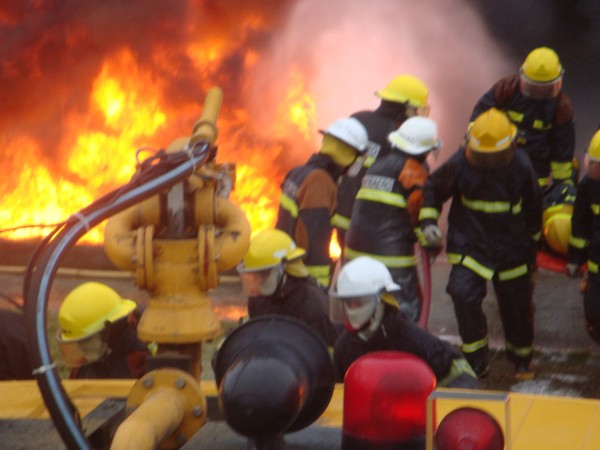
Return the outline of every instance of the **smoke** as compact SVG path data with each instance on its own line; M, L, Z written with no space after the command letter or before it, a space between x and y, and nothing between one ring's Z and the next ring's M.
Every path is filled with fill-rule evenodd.
M310 70L310 90L316 100L318 127L325 127L329 122L362 109L374 109L380 101L374 95L375 91L382 88L395 76L402 73L411 73L421 78L430 88L431 117L438 121L447 154L455 150L466 128L471 111L476 101L498 78L516 70L516 62L510 60L506 51L497 45L477 13L465 0L423 0L419 2L384 0L370 3L368 9L361 0L341 0L325 2L314 0L303 0L292 11L286 26L273 42L272 56L276 61L275 68L297 64Z
M530 50L539 46L548 46L554 48L558 53L565 71L563 89L571 99L574 107L577 138L577 152L581 157L593 134L600 126L600 90L598 84L600 69L600 3L596 0L573 0L569 1L557 0L507 0L500 2L489 0L470 0L480 13L498 45L503 47L516 61L522 61Z

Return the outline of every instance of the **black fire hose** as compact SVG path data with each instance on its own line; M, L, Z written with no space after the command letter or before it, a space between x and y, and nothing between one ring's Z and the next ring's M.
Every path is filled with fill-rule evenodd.
M118 213L164 190L188 177L206 161L210 148L207 142L197 143L191 150L163 156L166 163L154 163L146 165L147 172L139 170L128 184L97 201L75 214L66 222L55 229L48 238L44 240L36 250L26 273L24 286L25 316L32 362L37 383L52 420L67 448L72 449L90 449L89 444L81 429L78 412L65 391L50 353L46 330L46 313L49 295L53 280L63 255L90 229L109 217Z

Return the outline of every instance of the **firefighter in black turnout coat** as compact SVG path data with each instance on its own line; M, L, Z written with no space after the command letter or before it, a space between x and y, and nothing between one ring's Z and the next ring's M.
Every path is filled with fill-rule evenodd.
M539 186L544 190L550 185L550 180L555 183L567 182L573 184L573 161L575 146L575 128L573 118L573 109L570 99L562 90L563 68L555 51L546 47L535 48L528 54L522 65L519 73L504 78L495 83L489 91L484 94L473 109L471 121L490 108L495 107L505 112L520 131L516 142L517 148L525 151L530 158L537 174Z
M444 201L453 198L448 218L447 257L452 267L446 290L452 299L462 341L462 351L477 374L482 377L489 372L487 322L481 305L486 293L486 282L491 281L495 290L504 331L507 356L515 363L517 379L528 379L534 375L530 365L533 355L534 327L533 282L537 245L539 239L542 213L542 200L531 163L524 152L515 152L515 141L517 130L504 113L493 107L479 116L472 125L465 148L461 148L429 176L424 191L424 202L420 212L421 227L425 238L432 246L441 246L441 233L437 225Z
M334 288L330 292L331 301L339 304L333 310L341 311L343 323L346 329L342 331L335 345L334 354L334 369L337 382L343 382L347 370L355 360L368 353L385 350L393 350L411 353L421 358L430 366L436 377L438 386L451 387L471 388L476 386L477 378L468 363L456 348L409 321L399 312L398 305L392 293L400 288L393 280L385 265L369 257L361 256L349 262L342 267Z
M291 238L284 232L276 229L262 231L253 238L242 263L237 266L244 291L248 296L248 313L250 319L263 315L283 315L293 317L309 325L324 339L328 346L332 347L338 334L329 318L328 296L326 290L311 277L301 259L305 253L304 249L297 247Z
M382 89L375 93L381 100L379 106L373 111L365 110L354 113L351 117L358 119L366 128L368 136L367 154L361 167L352 167L357 171L349 176L343 176L340 180L337 198L337 209L332 218L332 224L336 229L340 247L344 250L345 240L345 235L349 227L353 205L357 194L360 188L362 179L368 168L378 159L390 153L391 147L388 138L389 134L397 129L406 119L418 115L426 116L430 110L427 104L429 89L419 78L407 74L403 74L395 77Z
M119 294L109 286L95 282L86 282L73 289L64 299L58 314L59 329L56 338L64 363L72 368L70 378L78 379L139 378L145 373L145 360L150 354L150 347L137 338L137 325L144 309L133 301L121 298Z
M292 237L296 244L306 250L304 261L310 274L325 287L329 287L332 262L329 255L329 247L332 235L331 219L337 204L337 182L339 177L350 168L353 163L362 164L358 156L366 151L368 139L364 126L355 118L346 118L335 121L326 130L321 131L324 135L321 147L317 153L312 155L304 165L293 168L286 176L281 186L281 194L276 227Z
M571 224L571 235L569 241L567 272L568 276L576 276L581 265L587 261L587 279L584 294L584 308L586 328L590 336L596 343L600 344L600 273L599 269L600 263L600 131L597 131L592 138L587 151L587 167L586 174L579 184L575 201Z
M435 122L428 118L416 116L407 120L395 131L389 134L389 138L393 151L373 164L366 173L354 204L350 226L347 235L344 258L348 260L361 256L368 256L382 262L389 270L395 283L403 288L395 293L401 310L411 321L418 322L421 310L419 282L414 249L418 227L418 216L422 201L422 190L428 175L423 163L430 152L439 148L438 130Z
M18 380L33 379L33 369L30 363L27 341L27 333L24 315L20 312L7 309L0 309L0 380Z

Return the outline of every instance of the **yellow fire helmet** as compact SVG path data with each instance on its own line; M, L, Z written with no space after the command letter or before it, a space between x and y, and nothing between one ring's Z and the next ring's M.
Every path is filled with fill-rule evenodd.
M243 291L249 296L272 296L280 285L284 272L296 277L303 278L309 275L308 270L300 258L305 254L304 249L297 247L293 240L283 231L276 229L262 231L251 240L249 249L242 262L237 267Z
M600 180L600 128L593 136L588 147L587 152L585 158L585 165L587 176L595 180Z
M571 230L571 221L573 206L568 204L562 204L545 210L543 216L543 227L544 239L550 248L557 253L566 256L568 252L568 247Z
M523 95L536 99L546 99L556 97L560 91L562 85L563 69L558 56L555 51L547 47L539 47L530 52L523 63L520 70L520 88Z
M590 161L600 162L600 130L596 131L591 140L587 150L587 154Z
M517 135L517 127L513 124L505 113L495 108L492 108L478 115L469 131L467 143L466 154L468 160L473 166L484 168L498 168L506 166L513 158L515 149L514 142Z
M287 262L295 260L301 257L305 254L305 250L297 246L290 236L286 232L276 229L262 231L252 238L249 248L242 262L238 267L238 271L249 272L260 271L274 267L280 264L285 260Z
M398 103L407 103L415 108L421 108L426 107L429 93L429 90L425 83L418 78L414 76L406 74L402 74L393 78L384 89L376 91L376 95L382 99Z
M121 298L118 293L111 288L103 284L95 282L87 282L73 289L65 298L59 310L58 318L60 329L57 335L57 339L62 342L73 342L85 339L103 330L108 322L113 322L130 314L137 306L134 301Z

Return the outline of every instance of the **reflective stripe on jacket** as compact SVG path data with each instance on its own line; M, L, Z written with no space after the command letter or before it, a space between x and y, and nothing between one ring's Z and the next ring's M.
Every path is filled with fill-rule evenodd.
M578 185L571 221L571 234L569 242L568 258L569 262L581 265L587 260L589 272L597 274L600 261L600 180L594 180L585 175Z
M436 223L445 201L452 198L448 219L447 254L458 263L470 268L488 280L498 271L506 276L517 276L525 268L534 266L537 246L535 239L541 229L542 209L542 199L531 164L525 154L518 152L507 166L497 169L482 169L474 167L467 161L464 148L460 148L452 157L429 176L424 189L424 203L420 213L421 229Z
M281 195L276 228L282 230L292 237L298 246L306 250L304 261L310 273L326 287L329 283L331 261L329 255L329 247L332 231L330 220L336 205L337 187L335 181L342 170L327 155L314 154L305 165L294 168L286 176L281 186L282 191Z
M416 264L413 255L415 240L414 227L418 219L418 214L422 201L422 189L428 174L417 160L399 151L394 151L388 155L380 159L367 171L355 201L350 226L346 238L347 256L364 254L379 260L389 267L408 267Z

